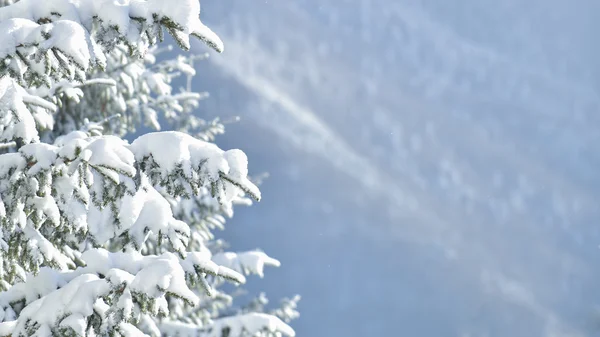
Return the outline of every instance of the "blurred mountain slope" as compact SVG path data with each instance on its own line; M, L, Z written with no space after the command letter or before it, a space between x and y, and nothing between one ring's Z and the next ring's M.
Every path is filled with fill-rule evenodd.
M588 336L599 292L596 288L600 209L600 151L596 150L600 134L598 83L598 47L593 47L594 14L600 9L594 1L574 1L568 6L560 2L470 1L452 5L442 1L305 1L301 2L229 0L203 4L206 20L226 42L226 51L200 66L202 82L213 96L204 109L222 115L240 114L244 120L219 141L248 151L254 169L272 172L264 187L265 201L238 218L245 221L227 233L238 244L256 244L284 261L284 267L265 280L270 288L306 294L298 334L317 336L353 336L403 333L418 336L460 336L467 333L494 336Z

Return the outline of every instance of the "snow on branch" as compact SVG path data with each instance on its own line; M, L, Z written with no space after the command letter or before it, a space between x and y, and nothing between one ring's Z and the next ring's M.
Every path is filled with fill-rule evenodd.
M167 242L177 252L184 255L191 231L187 224L174 218L169 201L154 188L160 187L172 196L194 196L206 189L210 190L215 198L228 207L238 194L241 186L259 196L260 192L247 178L247 163L245 155L239 150L222 151L217 146L178 132L160 132L143 135L130 144L114 136L90 136L84 132L76 131L57 139L54 144L33 143L21 147L18 152L0 155L0 189L1 211L8 216L0 218L3 234L0 238L0 250L9 253L4 247L11 246L16 259L12 268L16 271L3 275L7 270L0 270L0 277L11 280L19 277L21 268L34 272L41 264L51 264L63 269L77 264L66 248L85 238L96 245L103 245L109 241L139 251L149 238ZM232 176L238 183L232 184L222 176Z
M0 77L8 75L20 82L44 84L49 85L51 79L56 80L64 79L84 81L89 67L106 67L106 53L111 51L120 44L125 44L132 55L144 55L149 47L163 39L163 27L169 32L183 49L190 49L189 35L198 37L220 53L223 49L223 45L219 37L199 20L200 4L198 0L181 0L175 5L168 1L154 0L101 1L97 0L56 0L50 1L22 0L14 4L0 8L0 30L6 33L0 35Z
M241 285L248 274L264 275L264 266L279 266L279 262L260 251L212 254L226 249L226 243L213 237L211 229L224 227L225 218L233 216L233 205L248 205L262 197L258 188L248 177L248 162L245 153L236 149L225 151L209 142L224 131L225 123L217 119L207 122L193 112L208 94L191 92L194 61L207 55L179 56L173 59L156 61L161 50L157 47L166 29L182 49L190 49L190 35L198 38L220 53L224 49L221 40L199 20L200 0L0 0L0 337L93 336L233 336L277 337L295 335L286 322L297 317L296 298L283 303L277 311L265 312L266 296L242 308L233 303L236 294L220 288L226 281ZM121 139L143 124L160 131L160 122L177 131L148 133L130 142ZM178 76L188 77L185 87L175 93L171 85Z
M244 281L244 277L231 270L216 265L210 260L210 256L195 254L190 258L182 259L171 253L145 256L135 252L113 253L103 249L95 249L84 252L81 258L85 266L71 271L61 272L50 269L42 269L38 275L14 286L7 291L0 293L0 335L24 336L89 335L89 331L93 330L97 336L106 335L113 330L123 328L122 324L139 320L142 314L165 315L169 312L167 298L172 297L179 298L192 305L197 305L200 299L188 286L186 281L192 277L202 278L206 273L224 277L239 283ZM132 325L128 325L124 328L140 331Z
M136 160L140 162L152 181L165 188L172 195L190 196L200 194L200 188L209 186L213 196L217 198L223 204L231 203L237 192L238 187L256 200L260 200L260 190L247 178L247 156L240 150L223 151L214 144L199 140L180 132L155 132L142 135L131 144L131 149L136 155Z
M0 76L9 76L22 83L28 83L49 84L51 79L58 80L62 78L81 81L85 80L85 72L90 65L104 66L104 56L91 40L89 35L81 25L69 20L60 20L51 23L41 24L22 18L10 18L8 19L0 19L0 30L7 33L0 35ZM4 8L0 8L0 15Z
M196 324L193 324L177 321L163 320L157 328L164 336L195 337L251 336L283 336L294 337L295 333L292 328L276 316L262 313L248 313L246 314L236 315L213 320L207 327L201 327Z
M55 0L42 2L35 0L22 0L17 3L0 9L0 22L13 18L23 18L35 22L53 21L57 19L73 21L83 26L88 32L92 32L95 24L100 24L98 34L100 41L105 43L110 39L114 39L114 34L130 43L137 43L144 37L150 39L150 44L156 44L156 36L147 36L151 33L160 32L160 26L164 26L185 49L189 49L189 34L201 39L217 51L223 51L222 41L207 27L200 20L200 0L178 0L177 5L165 0L126 0L122 1L102 0Z
M226 317L215 320L211 326L209 331L200 334L201 337L222 337L224 332L227 331L227 336L242 336L246 335L254 336L262 332L278 333L291 337L295 336L295 332L292 328L277 317L272 315L260 313L248 313L246 314Z
M26 144L39 140L38 127L49 128L53 126L53 120L51 114L57 108L54 104L36 96L28 94L22 87L13 80L6 77L0 78L0 141L5 142L17 141Z
M52 140L57 136L83 128L86 119L96 119L98 114L105 117L119 115L118 120L106 121L103 125L106 133L121 135L135 131L137 126L144 124L156 130L162 129L159 120L163 119L172 127L181 131L192 132L195 136L209 141L217 134L223 133L223 126L218 120L208 123L192 113L200 100L206 98L208 94L185 91L174 93L171 86L172 79L183 74L192 76L196 73L191 64L199 56L182 57L156 63L154 54L160 51L153 46L144 58L130 57L125 46L120 45L107 55L107 65L106 70L88 69L86 81L78 82L62 78L52 78L49 84L33 87L8 77L0 78L0 88L9 88L8 92L16 91L16 95L0 96L0 118L7 121L0 130L0 138L9 141L16 141L20 137L25 145L42 137L47 141Z
M239 253L227 252L215 254L213 257L213 261L218 264L222 265L244 274L255 274L261 277L264 277L264 267L267 266L279 267L281 263L277 260L260 251L250 251Z

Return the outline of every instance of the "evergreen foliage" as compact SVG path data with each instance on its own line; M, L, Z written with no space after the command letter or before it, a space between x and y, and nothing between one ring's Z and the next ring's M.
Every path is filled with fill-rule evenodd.
M190 87L174 93L170 82L178 76L195 76L193 61L206 56L183 56L160 62L156 56L166 49L158 46L167 31L182 49L189 50L190 36L199 38L216 51L223 51L221 39L201 22L199 0L1 0L0 15L0 336L270 336L295 335L286 322L297 317L297 297L283 301L281 307L267 313L264 294L239 309L233 306L234 296L223 290L223 283L242 284L249 273L262 277L264 266L278 266L280 262L259 251L235 253L225 251L225 245L211 231L222 228L227 217L233 216L233 206L260 200L260 190L248 177L247 158L241 150L222 150L210 141L225 128L219 120L205 121L191 113L205 94L192 92ZM141 124L157 129L128 142L123 137L134 132ZM174 131L160 131L162 120Z

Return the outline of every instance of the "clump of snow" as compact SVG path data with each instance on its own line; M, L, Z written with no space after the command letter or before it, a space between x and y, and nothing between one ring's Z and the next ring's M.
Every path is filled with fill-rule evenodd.
M236 315L213 320L211 324L204 326L176 321L165 320L160 323L159 328L163 335L185 337L221 337L225 329L229 329L229 336L261 336L263 332L275 333L276 336L284 336L295 337L295 332L291 327L276 316L260 313L248 313L246 314Z
M0 323L0 336L10 336L15 329L17 322L15 321L7 321L9 322L4 322Z
M123 34L129 32L130 16L128 8L128 1L102 0L94 0L92 1L79 1L78 3L74 3L77 9L83 25L87 27L90 27L92 23L92 19L95 15L106 26L113 26L117 28L119 32Z
M240 187L251 196L260 201L261 195L260 191L248 178L248 160L246 154L242 151L238 149L233 149L225 152L223 156L227 160L230 169L226 178L228 180L236 186ZM232 189L233 185L229 185L227 191L229 195L233 195L236 193Z
M182 32L188 35L192 33L192 29L194 24L199 21L200 7L200 2L197 0L180 0L177 6L173 6L171 3L160 0L148 0L143 2L141 1L134 2L139 6L147 7L142 10L146 15L151 14L158 14L158 20L165 18L167 18L171 20L182 28Z
M161 176L164 180L175 170L180 168L184 178L188 181L196 181L200 178L211 183L219 182L221 178L228 181L221 197L224 204L229 204L236 196L239 188L256 198L260 199L260 192L256 186L248 180L247 157L242 151L238 150L223 151L214 144L200 140L181 132L171 131L167 132L160 132L148 133L139 137L131 144L130 149L135 155L137 161L141 162L150 157L157 165Z
M92 165L100 167L108 167L114 169L114 170L132 177L136 174L136 170L133 165L134 163L134 155L126 148L127 143L119 137L113 136L104 136L90 142L86 149L91 152L88 162Z
M159 20L168 19L177 26L176 38L182 42L185 48L189 49L188 35L193 35L198 37L220 53L223 49L223 43L218 37L200 21L200 0L178 0L177 5L173 5L171 2L162 0L124 0L120 1L106 0L72 0L52 1L22 0L14 4L0 9L0 21L5 21L14 18L22 18L35 22L41 19L55 18L54 13L59 13L61 20L70 20L82 25L89 33L96 17L104 27L116 27L119 33L129 37L135 42L131 35L132 18L145 20L148 25L154 22L155 17Z
M98 299L109 294L117 286L125 285L123 294L140 293L155 299L161 299L168 293L184 299L193 305L198 304L199 298L186 284L186 273L207 273L243 280L243 276L225 268L214 264L210 259L210 255L190 253L184 260L169 252L159 255L142 255L136 252L112 253L103 249L91 249L81 254L81 260L87 265L71 271L60 272L44 267L37 276L28 278L26 282L17 284L6 291L0 293L0 321L9 321L14 318L10 313L12 304L24 299L25 307L14 323L0 325L0 330L10 331L15 336L26 336L25 332L35 331L38 336L48 336L55 323L60 321L60 326L71 328L78 332L96 306ZM116 305L130 314L133 310L134 298L126 294ZM167 305L164 301L158 302Z
M15 81L7 77L2 77L0 80L0 141L11 141L20 138L24 143L28 143L39 140L38 132L36 128L35 120L27 108L23 100L25 93L24 89L19 86ZM0 46L3 44L0 38Z
M33 176L42 170L47 170L51 168L57 158L58 147L52 145L43 143L34 143L22 146L19 150L25 157L34 161L36 163L29 169L28 173Z
M246 179L248 174L248 158L244 152L238 149L233 149L225 152L223 156L227 161L229 165L230 169L228 175L232 178L238 180Z
M29 94L18 84L12 79L8 77L2 77L0 80L0 141L12 141L20 138L25 144L38 141L39 139L37 125L48 128L53 126L54 122L52 115L49 113L56 109L55 105L37 96ZM0 34L0 53L2 48L2 34Z
M92 59L93 51L91 47L91 42L87 33L79 23L67 20L58 20L56 22L40 26L40 30L51 37L43 41L38 41L39 45L42 50L48 50L52 48L56 48L74 60L79 67L83 69L87 68Z
M129 323L124 322L119 325L119 330L121 334L125 337L149 337L133 325Z
M295 332L291 327L276 316L260 313L250 313L246 314L221 318L214 321L211 327L211 331L200 336L207 337L221 337L222 331L225 328L229 328L229 336L242 336L245 331L249 336L253 336L261 332L266 331L273 333L279 333L291 337L295 337Z
M79 319L85 322L84 317L91 316L93 309L93 305L97 298L105 295L109 292L110 288L109 284L104 280L93 274L83 274L62 287L51 292L47 295L28 304L21 312L12 331L12 336L32 336L34 332L38 336L52 336L51 330L57 321L67 315L75 315L72 319L68 319L66 323L75 324Z
M4 33L0 35L0 58L3 59L8 56L15 55L17 46L26 43L28 44L34 42L30 38L35 34L31 34L40 27L33 21L21 18L14 18L0 21L0 30Z
M50 111L55 112L58 108L56 105L36 95L26 94L23 97L23 102L38 106Z
M57 226L61 223L60 214L78 230L86 230L96 243L102 244L125 233L137 250L150 238L166 237L176 251L183 252L190 233L187 224L174 219L170 203L155 190L145 171L139 171L136 163L150 156L157 167L145 167L146 171L159 170L162 177L171 179L174 173L183 174L183 178L192 181L205 181L205 188L215 184L226 187L216 196L226 203L234 199L240 192L240 186L245 190L258 190L247 178L247 157L239 150L222 151L214 144L198 140L188 135L177 132L160 132L143 135L129 145L120 138L113 136L89 137L85 132L75 131L57 139L54 145L38 143L26 145L20 148L19 153L0 155L0 176L4 176L12 169L22 170L27 165L26 177L33 183L31 191L42 191L46 197L32 197L22 207L35 207L39 223L46 219ZM113 208L99 204L100 200L113 194L120 185L128 190ZM12 221L20 227L25 227L27 215L17 207L13 207ZM33 177L42 172L46 178L42 185ZM58 255L50 252L40 252L45 257ZM0 194L6 193L0 187Z
M248 252L237 253L231 252L227 252L215 254L212 258L213 262L241 273L249 274L251 273L256 274L263 278L264 274L264 267L267 266L280 267L280 262L261 251L250 251Z
M10 170L14 169L19 171L23 169L26 165L26 161L20 153L8 153L0 156L0 177L5 178L8 176Z
M186 323L179 321L165 320L160 323L159 329L163 334L167 336L190 337L197 337L199 334L199 328L200 328L198 324Z
M182 262L182 266L187 272L191 273L199 271L216 276L221 276L227 279L232 280L238 283L245 283L245 277L241 274L225 265L220 265L211 260L209 252L206 251L202 252L188 252L185 258Z
M174 131L156 132L145 134L139 137L132 143L130 149L136 154L136 160L141 161L147 157L151 157L158 165L162 170L162 175L167 176L169 172L175 170L176 166L181 165L184 172L187 178L192 178L192 172L197 171L200 167L210 181L215 181L219 179L219 173L229 173L229 167L228 163L223 157L223 151L214 144L198 140L187 134Z
M144 177L145 186L137 191L135 195L123 198L120 212L118 216L120 221L120 226L119 231L115 234L119 235L123 232L127 231L132 242L138 250L150 235L154 237L160 234L167 236L176 251L181 252L185 251L185 244L190 234L190 230L187 224L181 221L174 219L169 202L155 189L147 183Z
M224 45L223 43L216 33L214 33L211 29L200 22L195 22L192 34L200 39L208 45L215 50L220 53L224 51Z
M58 20L52 23L40 25L31 20L23 18L11 18L6 20L0 21L0 30L6 33L0 35L0 59L15 56L17 49L26 46L37 46L42 50L49 50L53 48L57 49L76 63L79 68L86 69L93 57L90 48L91 42L87 33L81 25L75 22L67 20Z

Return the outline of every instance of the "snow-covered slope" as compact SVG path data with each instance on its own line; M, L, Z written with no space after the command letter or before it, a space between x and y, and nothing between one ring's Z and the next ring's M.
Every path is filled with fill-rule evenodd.
M405 1L377 0L301 1L256 1L228 0L203 4L207 18L220 18L209 23L225 42L225 53L200 66L205 78L199 84L212 92L204 109L219 115L241 115L244 119L220 142L242 147L256 167L272 173L262 189L265 201L236 218L226 235L242 245L252 242L281 259L284 267L257 288L270 286L278 295L303 294L302 317L296 325L299 335L322 336L402 335L409 336L586 336L598 333L596 304L600 298L597 269L600 209L600 131L600 62L600 52L595 35L600 7L596 1L466 1L456 4L441 0ZM279 240L257 243L255 236L271 233Z

